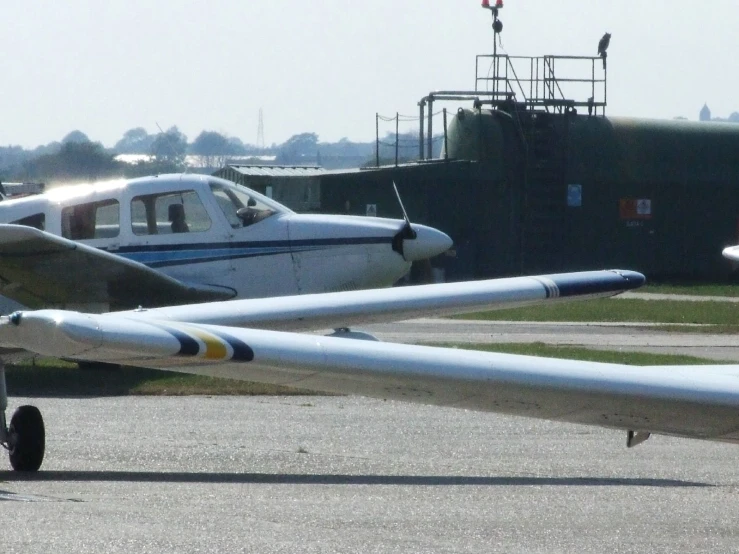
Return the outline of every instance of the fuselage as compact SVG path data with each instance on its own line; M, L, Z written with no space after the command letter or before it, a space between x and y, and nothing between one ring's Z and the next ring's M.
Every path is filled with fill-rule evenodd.
M26 225L139 262L184 282L201 283L232 290L236 299L338 291L390 286L409 271L411 262L442 253L452 245L445 233L421 225L413 224L414 238L402 234L406 223L401 220L351 216L298 214L270 198L226 180L200 175L182 174L56 188L41 195L0 202L0 222Z

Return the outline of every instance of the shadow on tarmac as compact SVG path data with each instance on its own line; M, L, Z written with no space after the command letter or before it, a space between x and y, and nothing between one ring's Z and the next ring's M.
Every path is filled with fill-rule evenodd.
M3 471L0 475L0 482L34 481L51 482L131 482L233 484L346 485L438 486L619 486L668 488L677 487L713 487L713 484L669 479L649 478L573 477L536 477L452 476L372 475L232 473L101 471L45 471L30 473Z

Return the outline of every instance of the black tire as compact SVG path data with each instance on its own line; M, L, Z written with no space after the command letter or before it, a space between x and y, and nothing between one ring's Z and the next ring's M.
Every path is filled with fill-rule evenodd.
M45 428L41 413L35 406L25 405L18 408L12 416L9 431L11 442L9 452L10 462L14 470L19 471L35 472L41 467L45 450Z

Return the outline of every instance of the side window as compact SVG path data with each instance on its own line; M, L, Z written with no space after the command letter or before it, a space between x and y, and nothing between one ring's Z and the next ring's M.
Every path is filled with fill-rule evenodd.
M114 199L102 201L75 205L62 208L62 237L74 240L82 240L106 238L113 238L119 236L120 228L119 202Z
M33 227L40 230L45 230L45 213L38 213L10 222L12 224Z
M144 195L133 198L131 206L132 232L137 235L149 235L207 231L211 226L211 219L196 192L191 190L160 194Z
M219 183L210 183L210 187L219 206L233 228L246 227L264 220L276 213L275 210L261 201L240 190L233 188L227 188Z
M232 228L238 228L243 226L243 224L237 213L237 209L243 206L235 204L233 200L228 195L226 191L222 187L212 184L211 188L217 203L223 212Z

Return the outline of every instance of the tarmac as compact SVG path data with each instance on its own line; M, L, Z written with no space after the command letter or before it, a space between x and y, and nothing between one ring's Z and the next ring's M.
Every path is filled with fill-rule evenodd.
M657 436L632 449L625 448L625 432L460 410L350 397L303 397L156 397L11 399L10 411L20 404L33 403L41 409L47 424L47 455L41 472L33 475L0 470L0 509L5 510L3 548L6 552L53 553L145 552L381 553L739 552L739 446ZM424 320L367 327L380 338L408 342L545 342L599 348L649 349L667 353L692 353L739 361L739 352L731 335L667 333L649 327L618 324L525 324Z
M3 548L7 552L45 553L154 552L331 552L464 553L495 552L734 552L739 548L739 471L736 446L655 436L632 450L625 447L625 434L608 430L459 410L356 398L318 397L140 397L36 400L47 421L47 455L42 471L34 476L0 471L0 509L5 510ZM13 399L14 406L28 400Z

